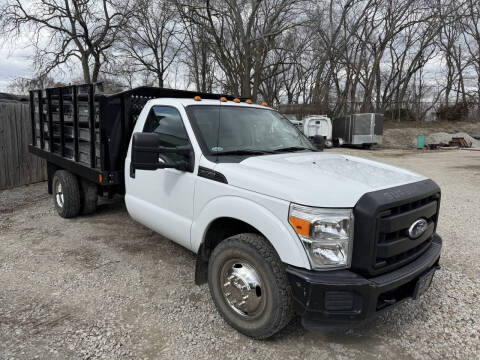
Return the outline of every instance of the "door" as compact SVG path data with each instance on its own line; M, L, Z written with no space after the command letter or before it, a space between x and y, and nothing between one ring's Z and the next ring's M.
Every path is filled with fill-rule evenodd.
M306 127L306 134L304 134L308 137L314 137L317 133L317 125L314 123L317 122L313 119L308 119L304 120L306 123L305 129Z
M126 191L125 200L129 213L134 219L168 238L190 249L190 229L193 217L194 173L175 169L140 170L136 168L134 177L130 176L128 169L130 161L128 156L126 163ZM174 106L167 106L153 105L148 114L142 130L144 132L153 132L161 135L162 146L169 147L176 147L190 144L189 138L179 111ZM182 156L177 154L171 154L171 158Z
M382 144L383 126L384 115L380 114L372 114L373 132L373 143L380 144Z
M373 139L372 137L373 133L372 114L356 114L351 116L354 122L354 126L353 137L352 143L357 145L366 144L371 144Z
M317 118L311 118L313 119L304 120L308 122L307 123L306 128L307 126L307 137L313 137L317 135L323 136L326 137L329 135L327 127L328 127L327 121L325 119Z
M317 126L318 126L316 135L320 135L327 139L331 138L331 134L329 132L328 121L325 119L321 119L316 121Z

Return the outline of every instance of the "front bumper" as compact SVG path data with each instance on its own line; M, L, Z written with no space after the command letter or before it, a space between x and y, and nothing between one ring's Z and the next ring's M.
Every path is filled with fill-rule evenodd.
M287 275L291 284L296 312L302 317L302 325L306 328L316 330L331 330L351 328L356 326L383 310L410 298L413 298L418 280L425 274L437 269L443 240L435 233L432 242L428 250L415 260L407 265L396 270L376 277L367 278L348 270L343 270L323 272L301 269L290 266L287 267Z

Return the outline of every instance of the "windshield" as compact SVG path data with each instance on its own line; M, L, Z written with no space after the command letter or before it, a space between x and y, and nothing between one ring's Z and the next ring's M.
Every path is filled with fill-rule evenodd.
M192 105L187 108L192 122L198 131L202 145L211 155L217 155L237 153L269 153L308 150L316 150L308 139L280 113L267 109L219 105Z

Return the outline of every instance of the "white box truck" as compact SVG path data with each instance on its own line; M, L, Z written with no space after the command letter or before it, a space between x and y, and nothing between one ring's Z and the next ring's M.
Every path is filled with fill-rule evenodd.
M332 124L331 120L328 116L324 115L311 115L303 118L303 131L307 138L312 139L317 136L320 136L324 138L324 142L326 147L333 147L332 134Z

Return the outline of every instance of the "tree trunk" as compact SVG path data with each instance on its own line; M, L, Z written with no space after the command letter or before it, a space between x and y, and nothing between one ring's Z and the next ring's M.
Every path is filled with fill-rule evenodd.
M82 66L84 82L86 83L90 83L91 81L89 64L88 63L88 57L87 55L83 55L82 58Z
M100 56L98 55L94 55L94 65L92 75L92 80L91 78L92 83L96 83L98 81L98 77L101 65L100 58Z

